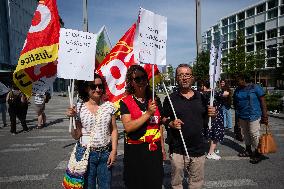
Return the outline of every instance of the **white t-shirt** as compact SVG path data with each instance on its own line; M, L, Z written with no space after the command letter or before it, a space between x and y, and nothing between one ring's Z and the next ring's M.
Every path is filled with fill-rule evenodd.
M112 118L115 112L115 108L111 102L104 102L98 107L100 108L96 111L101 113L96 116L91 112L89 111L84 103L83 104L79 103L77 105L77 109L78 115L80 118L82 125L82 136L80 140L81 145L85 146L89 143L91 132L93 127L95 127L94 131L95 129L94 139L91 145L91 147L103 147L109 144L111 140L110 126ZM97 116L97 121L96 119Z
M43 94L37 94L36 93L35 98L34 100L35 104L39 105L44 104L45 99L45 95Z

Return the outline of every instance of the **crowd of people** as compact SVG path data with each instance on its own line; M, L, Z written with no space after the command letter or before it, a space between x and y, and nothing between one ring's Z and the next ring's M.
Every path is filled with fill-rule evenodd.
M223 142L226 129L233 128L231 108L234 104L236 116L236 122L241 129L245 144L244 150L237 155L241 157L250 157L250 162L254 164L258 163L262 160L261 155L257 150L260 133L260 123L268 124L267 109L262 88L255 84L247 83L243 75L237 78L238 87L232 92L226 81L221 80L219 88L214 90L214 104L210 106L210 94L212 90L208 81L203 81L200 90L193 90L192 86L195 81L191 67L186 64L180 64L176 69L177 90L166 97L162 103L158 97L152 93L149 83L147 72L140 65L134 65L129 68L126 75L126 94L120 102L120 114L122 123L124 127L124 158L123 163L124 169L123 178L126 187L130 189L148 188L155 189L162 188L164 172L163 167L163 161L167 159L168 153L171 164L171 184L174 189L182 188L184 176L188 175L188 185L190 189L203 188L205 159L219 160L223 157L217 151L217 144ZM115 164L118 144L118 132L116 122L116 110L113 104L106 100L105 94L106 90L104 79L95 73L94 81L78 81L77 86L80 101L66 110L66 115L75 119L76 130L72 127L71 135L77 142L76 159L80 160L85 152L87 145L91 145L87 171L85 175L85 188L96 188L96 184L100 188L111 188L112 166ZM6 102L8 102L8 109L11 125L11 133L16 135L16 118L20 119L24 132L29 131L26 122L26 117L28 106L28 98L15 86L8 94L1 96L0 101L3 123L7 127L6 116ZM46 125L45 104L49 97L45 94L35 94L35 104L38 120L36 128L41 129ZM169 152L165 151L165 143L169 146ZM163 133L167 133L165 139ZM184 174L186 170L188 174Z
M8 126L7 121L7 117L6 113L8 112L10 120L10 132L13 136L14 135L18 134L16 125L17 119L18 118L21 124L23 129L22 131L25 132L29 132L32 128L40 129L44 127L46 123L46 118L44 110L45 108L45 103L47 103L51 97L49 92L37 93L33 94L35 95L34 102L36 109L38 124L35 126L30 128L27 126L26 119L27 114L29 105L31 103L29 98L22 92L19 89L15 84L13 84L10 91L4 94L0 95L0 111L2 115L3 124L0 128Z

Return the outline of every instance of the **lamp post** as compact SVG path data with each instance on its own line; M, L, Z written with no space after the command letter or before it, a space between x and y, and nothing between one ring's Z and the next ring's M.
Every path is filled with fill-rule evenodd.
M86 32L88 31L88 21L87 6L87 0L83 0L83 31Z

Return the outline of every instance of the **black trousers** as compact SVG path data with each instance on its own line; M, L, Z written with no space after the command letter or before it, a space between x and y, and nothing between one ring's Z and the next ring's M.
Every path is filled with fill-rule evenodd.
M26 108L23 107L19 108L9 107L8 110L10 118L11 126L10 132L12 133L16 133L16 119L17 117L20 121L24 131L27 131L28 129L26 122L26 116L27 112Z

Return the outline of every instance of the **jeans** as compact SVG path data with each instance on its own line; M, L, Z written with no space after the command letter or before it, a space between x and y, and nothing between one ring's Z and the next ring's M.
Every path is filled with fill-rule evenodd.
M229 109L224 106L222 106L224 119L224 128L228 128L231 129L232 127L232 116L230 107Z
M85 179L84 189L96 189L96 185L98 184L98 188L101 189L110 189L111 185L112 169L107 167L107 161L110 154L110 152L108 151L96 152L98 151L91 151L89 157L89 161ZM78 145L76 157L77 160L80 160L84 154L85 148Z

